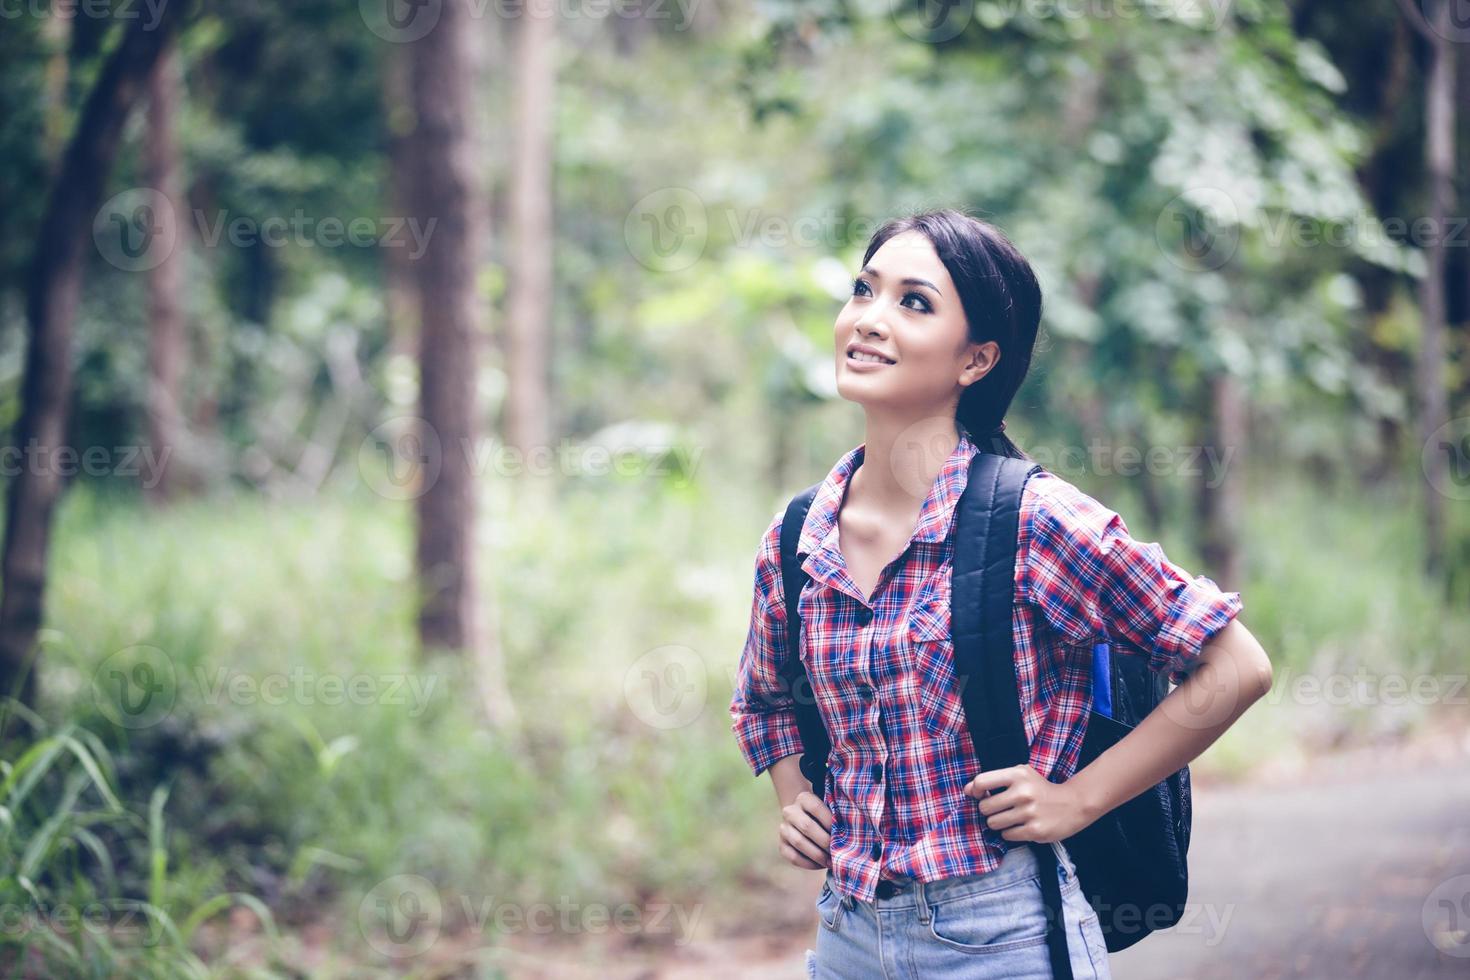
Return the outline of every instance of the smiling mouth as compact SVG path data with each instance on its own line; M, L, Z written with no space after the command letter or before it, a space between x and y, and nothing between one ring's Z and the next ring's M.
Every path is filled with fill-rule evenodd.
M895 363L894 361L880 356L860 351L849 351L846 359L865 363L886 364L890 365Z

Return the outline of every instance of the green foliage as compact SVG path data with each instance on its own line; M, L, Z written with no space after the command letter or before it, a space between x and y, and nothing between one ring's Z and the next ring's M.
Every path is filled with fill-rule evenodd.
M0 964L8 975L111 978L117 976L206 978L218 975L190 947L200 926L234 904L252 911L272 939L278 940L272 913L256 896L242 893L218 893L184 912L178 882L170 879L164 812L169 790L159 785L146 805L146 820L117 796L114 757L95 733L70 723L47 735L44 720L15 702L0 705L0 725L28 726L35 736L12 763L9 750L21 744L12 732L0 765L0 907L5 913L5 928L0 931ZM140 883L136 860L146 862L146 875ZM256 976L278 975L256 970Z

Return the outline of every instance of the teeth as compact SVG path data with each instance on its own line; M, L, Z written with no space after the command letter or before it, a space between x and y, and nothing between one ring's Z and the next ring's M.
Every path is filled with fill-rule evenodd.
M853 360L876 363L889 364L894 363L886 358L860 351L854 351L848 355Z

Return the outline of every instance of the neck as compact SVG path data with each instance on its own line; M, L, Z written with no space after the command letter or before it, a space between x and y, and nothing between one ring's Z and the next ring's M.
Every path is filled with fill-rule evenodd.
M848 495L857 495L875 507L900 509L922 503L943 466L958 444L959 431L953 417L941 414L925 416L916 422L912 417L879 416L869 411L867 418L863 461L852 477Z

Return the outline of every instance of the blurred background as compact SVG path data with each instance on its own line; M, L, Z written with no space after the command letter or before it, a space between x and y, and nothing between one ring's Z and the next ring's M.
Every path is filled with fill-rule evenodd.
M1243 619L1274 658L1276 689L1198 761L1191 908L1181 925L1113 958L1117 976L1464 976L1470 965L1470 221L1470 10L1463 0L808 0L291 0L0 0L0 475L6 496L0 634L0 975L104 977L803 977L820 878L783 864L775 794L743 765L725 711L749 619L755 546L772 515L862 438L862 410L835 395L831 330L869 236L885 219L927 207L959 206L1002 227L1037 267L1047 305L1033 369L1007 420L1022 449L1123 513L1133 534L1244 597Z

